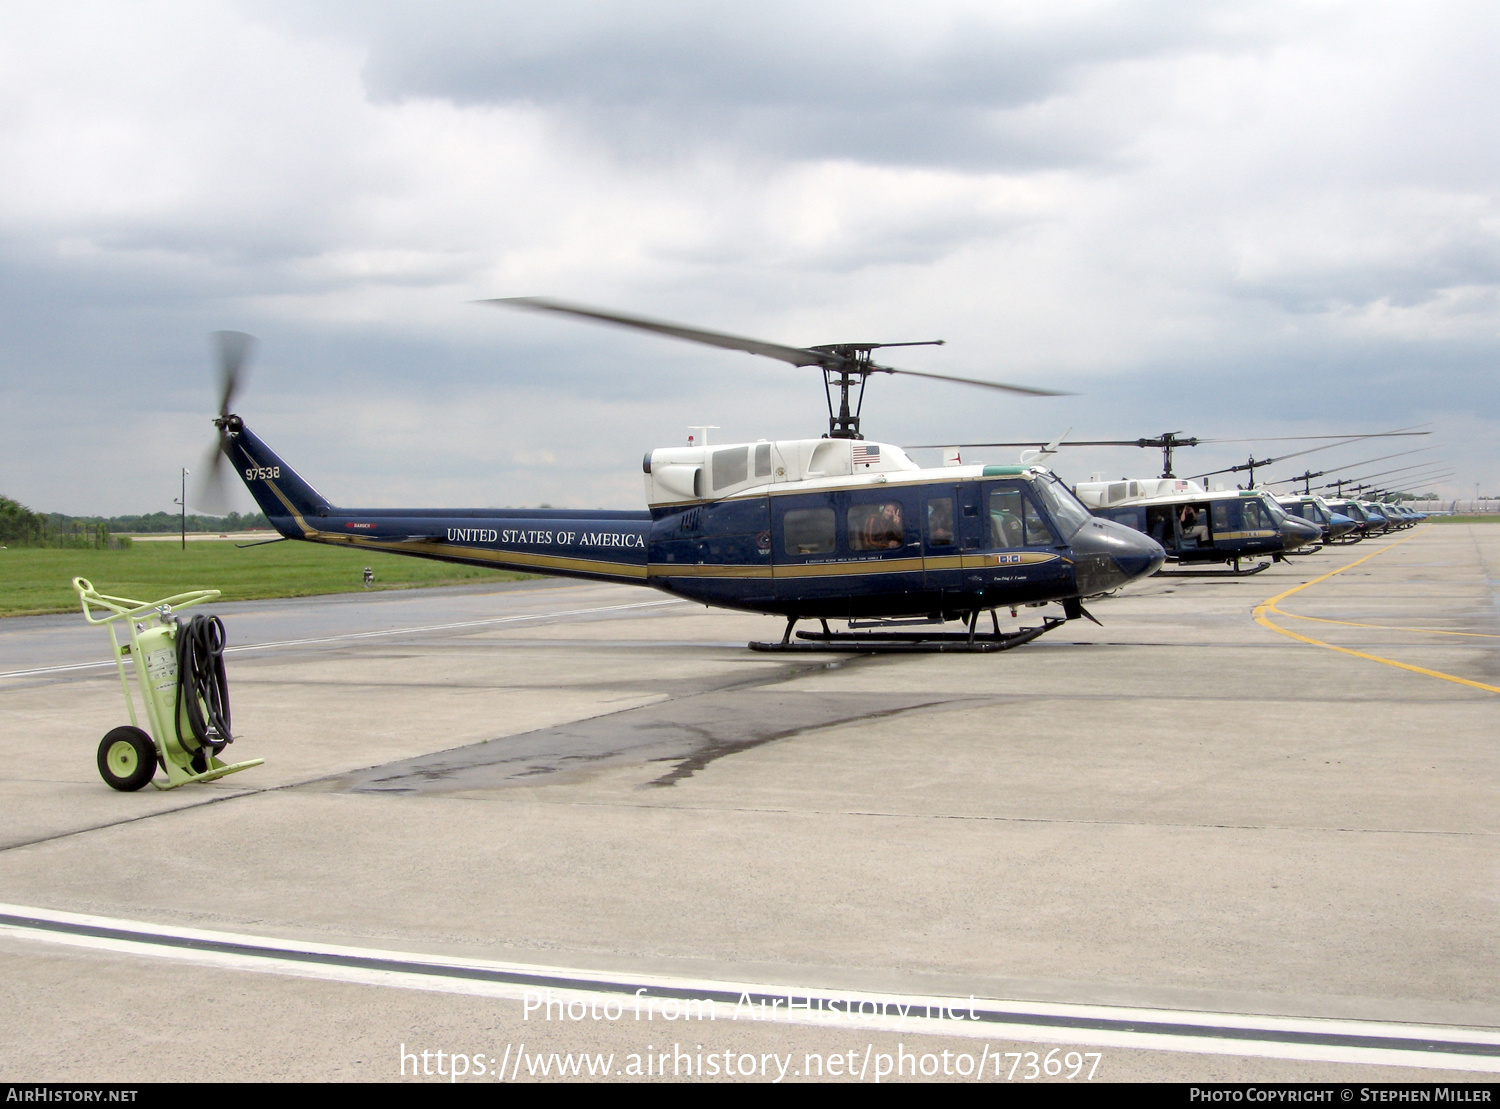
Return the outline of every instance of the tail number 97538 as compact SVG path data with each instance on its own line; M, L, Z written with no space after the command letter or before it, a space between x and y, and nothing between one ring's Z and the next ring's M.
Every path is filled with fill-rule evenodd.
M244 474L246 481L275 479L280 477L280 466L258 467L245 468Z

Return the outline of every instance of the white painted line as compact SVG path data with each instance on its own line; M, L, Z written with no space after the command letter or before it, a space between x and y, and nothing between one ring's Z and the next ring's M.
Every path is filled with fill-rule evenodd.
M844 991L644 974L610 974L582 969L457 958L276 939L0 904L0 935L128 955L157 957L221 968L368 985L489 997L535 1004L547 997L563 1003L606 1000L622 1008L623 1019L634 1019L637 1003L664 1020L663 1006L695 1000L717 1020L838 1027L847 1030L1350 1063L1500 1073L1500 1030L1368 1021L1288 1017Z
M310 645L505 624L524 621L553 619L566 617L692 603L681 598L618 605L509 616L414 627L400 628L268 642L227 647L225 654L266 649ZM116 664L110 661L61 665L0 673L0 679L112 667Z

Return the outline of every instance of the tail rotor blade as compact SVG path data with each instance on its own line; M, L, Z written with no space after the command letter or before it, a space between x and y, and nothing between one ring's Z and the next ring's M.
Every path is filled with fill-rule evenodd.
M229 407L235 393L241 384L244 367L255 344L255 339L248 334L232 331L220 331L215 333L219 357L221 402L218 413L221 417L229 414Z
M228 487L225 451L228 438L221 421L229 415L233 398L244 380L245 368L256 341L251 335L234 331L218 331L213 334L220 376L219 428L217 441L210 450L199 470L193 493L193 506L206 515L222 516L230 510L230 492Z
M191 506L206 515L219 516L225 515L230 509L230 493L227 481L228 469L223 451L222 432L220 441L210 448L198 470L199 475L192 494Z

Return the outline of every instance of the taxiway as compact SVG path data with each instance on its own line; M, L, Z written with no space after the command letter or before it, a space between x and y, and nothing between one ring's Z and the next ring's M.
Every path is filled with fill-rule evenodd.
M699 608L642 589L546 582L216 606L228 625L236 758L265 757L265 766L204 786L118 795L97 777L94 746L125 715L104 632L73 616L0 620L0 1076L9 1081L126 1081L168 1078L398 1079L400 1045L497 1057L508 1048L628 1054L675 1043L743 1053L920 1052L1101 1052L1097 1079L1414 1080L1491 1078L1500 1066L1496 727L1500 693L1500 526L1430 525L1395 538L1295 559L1248 580L1151 581L1090 606L1105 626L1078 621L1012 653L972 656L759 656L744 642L780 636L779 621ZM993 1017L949 1026L720 1017L688 1024L523 1019L522 993L551 986L580 995L681 990L962 1001Z

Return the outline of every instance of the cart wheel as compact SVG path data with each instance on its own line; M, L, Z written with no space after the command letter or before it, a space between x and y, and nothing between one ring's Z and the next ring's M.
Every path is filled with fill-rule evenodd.
M154 776L157 761L154 743L144 731L134 726L121 726L110 731L100 743L97 759L100 774L107 784L118 791L135 791L144 787Z

